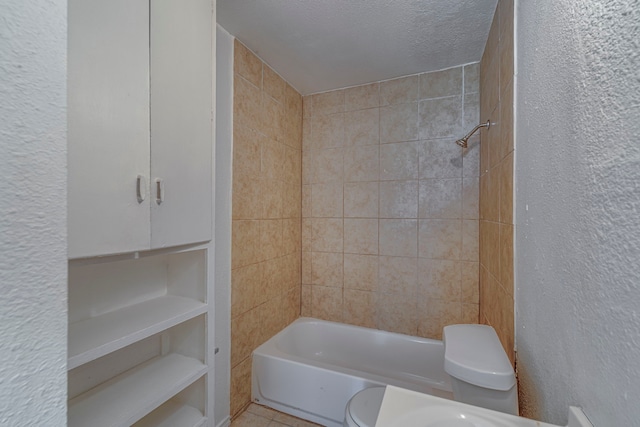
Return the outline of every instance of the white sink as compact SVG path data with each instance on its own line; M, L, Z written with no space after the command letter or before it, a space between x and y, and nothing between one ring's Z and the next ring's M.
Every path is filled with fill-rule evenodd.
M375 427L560 427L557 426L457 402L392 386L387 386ZM593 427L579 408L570 407L569 427Z

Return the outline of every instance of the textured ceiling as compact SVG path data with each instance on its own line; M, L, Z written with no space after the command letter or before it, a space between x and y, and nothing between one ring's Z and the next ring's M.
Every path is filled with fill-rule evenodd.
M304 95L427 71L433 71L480 60L490 27L497 0L217 0L218 23L257 54Z

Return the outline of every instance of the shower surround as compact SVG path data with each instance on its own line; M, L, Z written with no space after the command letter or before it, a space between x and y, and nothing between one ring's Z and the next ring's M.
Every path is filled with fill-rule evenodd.
M303 97L302 236L302 315L431 338L440 338L443 325L455 323L477 323L479 314L479 223L479 137L470 138L468 150L459 148L454 142L479 123L479 63Z
M236 39L234 43L233 149L231 313L231 416L237 415L250 402L251 384L251 352L298 317L300 313L301 265L301 163L302 97L276 73Z

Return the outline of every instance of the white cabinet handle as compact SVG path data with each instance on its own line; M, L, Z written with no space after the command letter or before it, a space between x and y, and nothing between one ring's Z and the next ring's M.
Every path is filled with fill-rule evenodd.
M159 206L164 200L164 184L162 179L157 177L155 181L156 185L156 202Z
M138 203L142 203L145 200L146 196L146 181L143 175L137 175L136 186L136 194Z

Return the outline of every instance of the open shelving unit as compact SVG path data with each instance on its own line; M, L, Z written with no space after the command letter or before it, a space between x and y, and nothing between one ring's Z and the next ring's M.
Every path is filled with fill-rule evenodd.
M204 426L207 422L206 412L207 338L207 249L194 249L174 252L148 252L134 259L104 259L69 261L69 280L68 425L72 427L131 426Z
M86 363L183 322L204 313L207 308L206 304L199 301L187 298L167 295L119 309L93 318L89 318L69 325L69 345L68 370Z
M169 354L151 360L123 373L108 381L76 397L69 402L68 421L69 427L79 427L88 426L97 427L117 425L128 426L139 420L206 373L207 367L198 360L178 354Z

